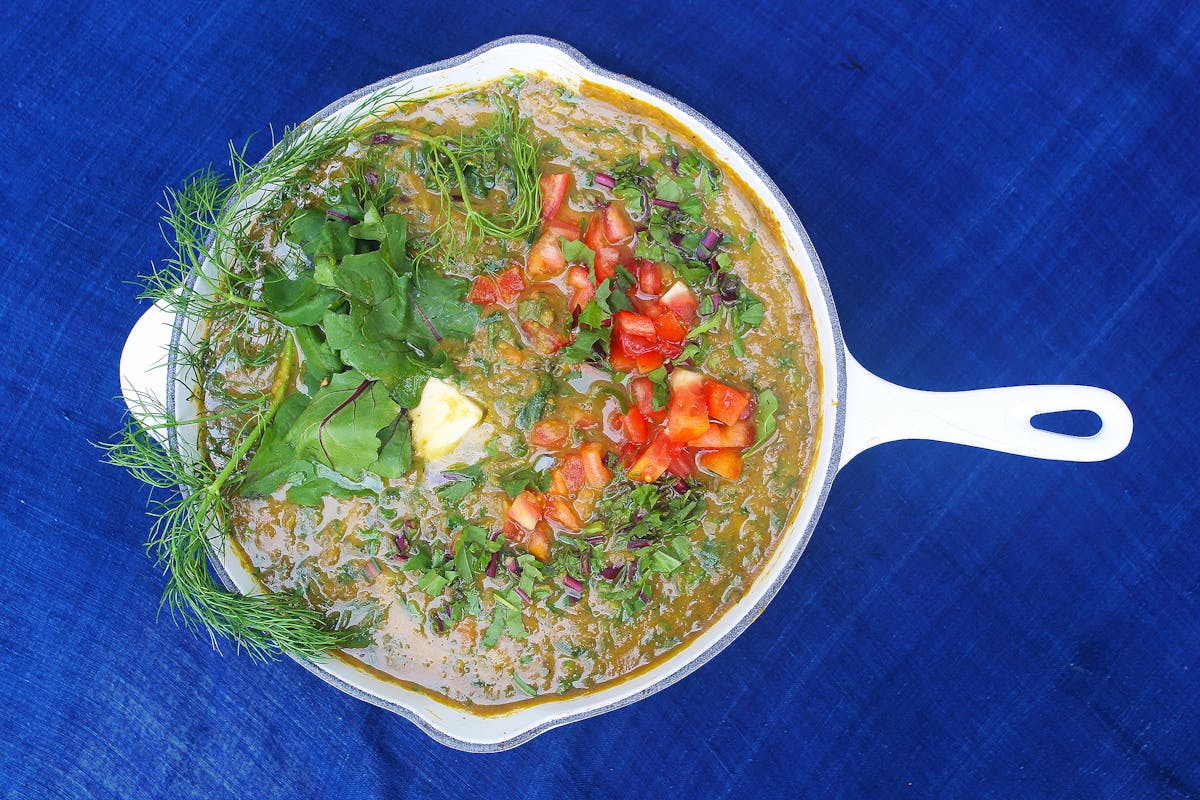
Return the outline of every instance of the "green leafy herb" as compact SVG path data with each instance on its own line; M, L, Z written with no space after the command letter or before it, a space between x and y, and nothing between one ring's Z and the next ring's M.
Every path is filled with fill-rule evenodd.
M580 240L571 241L564 236L559 237L564 258L567 263L584 264L594 271L594 266L595 252Z
M525 404L518 416L518 425L527 432L540 420L545 412L554 383L553 379L548 373L540 373L538 387Z
M778 398L771 389L766 389L758 393L757 398L758 407L757 420L758 435L754 447L756 448L772 436L776 429L777 423L776 413L780 406Z

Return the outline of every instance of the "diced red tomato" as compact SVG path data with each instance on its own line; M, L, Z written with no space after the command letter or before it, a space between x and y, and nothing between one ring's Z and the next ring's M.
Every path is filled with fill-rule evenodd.
M547 525L541 523L530 533L525 542L527 550L540 561L549 562L551 555L551 545L553 541L553 533Z
M555 242L561 246L560 238L565 238L570 241L577 241L580 237L580 224L556 218L548 221L542 235L552 237Z
M628 477L633 480L637 480L650 483L658 479L666 470L677 453L682 449L683 445L673 442L665 432L659 432L655 438L636 458L628 470Z
M582 488L585 482L585 472L583 459L579 453L569 453L564 458L560 469L568 491L573 496Z
M535 321L528 320L521 323L521 329L530 345L538 353L545 356L552 355L568 343L566 336Z
M565 269L566 263L558 238L548 233L544 233L534 244L527 257L526 266L526 271L533 280L544 280L559 274Z
M542 219L550 219L555 217L564 203L570 190L573 179L573 173L551 173L543 175L540 180L542 196Z
M632 406L624 417L623 426L628 440L638 444L643 444L649 440L650 432L650 422L637 406Z
M673 311L663 309L662 313L654 319L656 331L660 338L666 342L681 343L686 339L689 330L680 320Z
M645 259L636 260L637 269L638 285L641 292L648 295L658 295L661 290L661 272L659 267L655 262Z
M699 373L684 369L677 369L671 374L667 422L667 433L675 443L687 443L705 433L711 425L704 390L706 378Z
M702 453L698 458L700 466L721 477L731 480L737 480L741 474L743 463L743 457L739 449L720 449Z
M749 393L715 381L709 381L705 388L708 410L710 417L727 425L731 425L737 422L745 409L749 406L751 398Z
M636 363L635 358L625 352L621 339L615 337L610 344L610 362L614 370L627 373L635 372L636 368Z
M689 478L694 470L694 456L686 447L677 453L668 467L668 471L678 477L685 478Z
M622 465L627 469L631 466L637 456L639 446L631 442L627 442L619 449L619 459Z
M637 337L647 339L653 342L657 337L654 321L646 316L632 312L623 310L616 312L613 316L613 327L614 335L620 335L624 337Z
M513 521L506 516L502 526L502 533L508 541L522 541L525 537L525 532L520 529Z
M641 336L614 334L614 339L620 340L624 347L625 352L636 359L645 354L658 352L660 343L656 338L649 338Z
M596 288L592 283L586 268L578 266L572 266L568 268L566 282L574 291L569 303L570 311L581 311L595 296Z
M568 488L561 468L556 468L551 471L551 482L547 493L551 495L566 496L572 494Z
M684 348L682 343L663 341L660 344L660 350L665 359L674 359L682 354Z
M495 280L491 277L487 275L481 275L475 279L468 297L469 302L479 305L484 306L495 304L499 301L499 294Z
M548 449L555 449L564 445L569 437L570 433L569 427L564 421L556 419L546 419L538 422L533 427L530 434L530 442L536 446Z
M597 283L601 283L605 280L615 276L617 266L627 266L631 263L632 257L628 249L624 247L604 246L596 251L596 256L594 261Z
M660 349L635 356L635 363L638 372L642 374L648 374L663 366L665 359L665 355Z
M631 380L630 385L630 394L637 408L645 415L649 417L655 412L653 405L653 394L654 388L651 380L644 377L636 377Z
M577 407L571 407L567 412L570 424L575 428L584 430L594 428L599 425L599 421L593 416L587 412Z
M673 311L683 324L690 327L694 324L696 315L700 302L683 281L676 281L659 300L664 307Z
M704 433L688 442L689 446L696 448L747 448L754 444L756 437L756 428L753 422L746 420L739 420L732 425L727 426L720 423L714 423Z
M568 530L577 531L582 527L582 522L570 501L565 497L560 496L548 499L545 511L546 518L557 522Z
M608 204L603 211L604 235L608 242L614 244L621 244L632 238L634 234L634 228L621 202L615 201Z
M508 518L521 529L528 532L533 530L542 516L543 508L543 498L538 494L525 490L520 493L512 502L507 513Z
M500 301L506 304L511 304L526 288L523 274L520 267L514 265L499 274L496 279L496 284Z
M603 217L602 212L598 211L592 214L587 218L586 229L583 238L584 243L595 252L599 253L599 251L608 245L604 232Z
M599 489L607 486L613 476L612 472L604 465L603 456L603 447L600 443L585 443L581 448L580 453L585 481L590 488Z
M635 293L629 292L631 303L636 312L653 319L655 319L663 313L663 309L657 299L645 298Z

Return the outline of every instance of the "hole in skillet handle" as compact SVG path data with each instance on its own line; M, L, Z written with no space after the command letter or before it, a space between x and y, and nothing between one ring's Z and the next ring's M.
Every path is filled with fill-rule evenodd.
M1098 434L1102 427L1102 421L1099 415L1090 410L1067 410L1037 414L1030 419L1030 423L1034 428L1049 432L1078 437L1089 437Z

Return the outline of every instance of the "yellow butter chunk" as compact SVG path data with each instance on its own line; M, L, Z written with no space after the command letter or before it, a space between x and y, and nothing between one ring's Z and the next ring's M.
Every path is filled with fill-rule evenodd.
M480 422L483 416L482 408L451 385L437 378L430 378L425 385L419 403L410 413L412 425L411 432L414 449L418 456L427 460L434 459L449 454L468 432Z

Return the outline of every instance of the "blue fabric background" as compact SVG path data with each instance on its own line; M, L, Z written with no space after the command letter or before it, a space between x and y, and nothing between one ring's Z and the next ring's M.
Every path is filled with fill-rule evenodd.
M936 2L652 4L361 4L353 8L300 2L6 4L0 12L0 194L0 409L0 794L10 797L660 797L992 797L1171 798L1200 796L1200 597L1197 512L1200 157L1200 5L1189 3ZM162 580L144 554L144 493L91 447L120 426L116 359L141 306L129 282L167 252L155 226L162 189L224 155L225 142L300 120L346 92L393 73L464 52L498 36L525 32L561 37L603 66L658 86L709 115L763 164L795 206L825 263L849 346L866 367L905 385L941 390L1037 382L1095 383L1118 392L1135 413L1131 447L1109 463L1065 465L918 441L885 446L857 458L838 478L811 545L777 599L739 641L692 677L635 706L548 733L509 754L472 756L438 746L405 720L336 692L290 661L257 667L155 618Z

